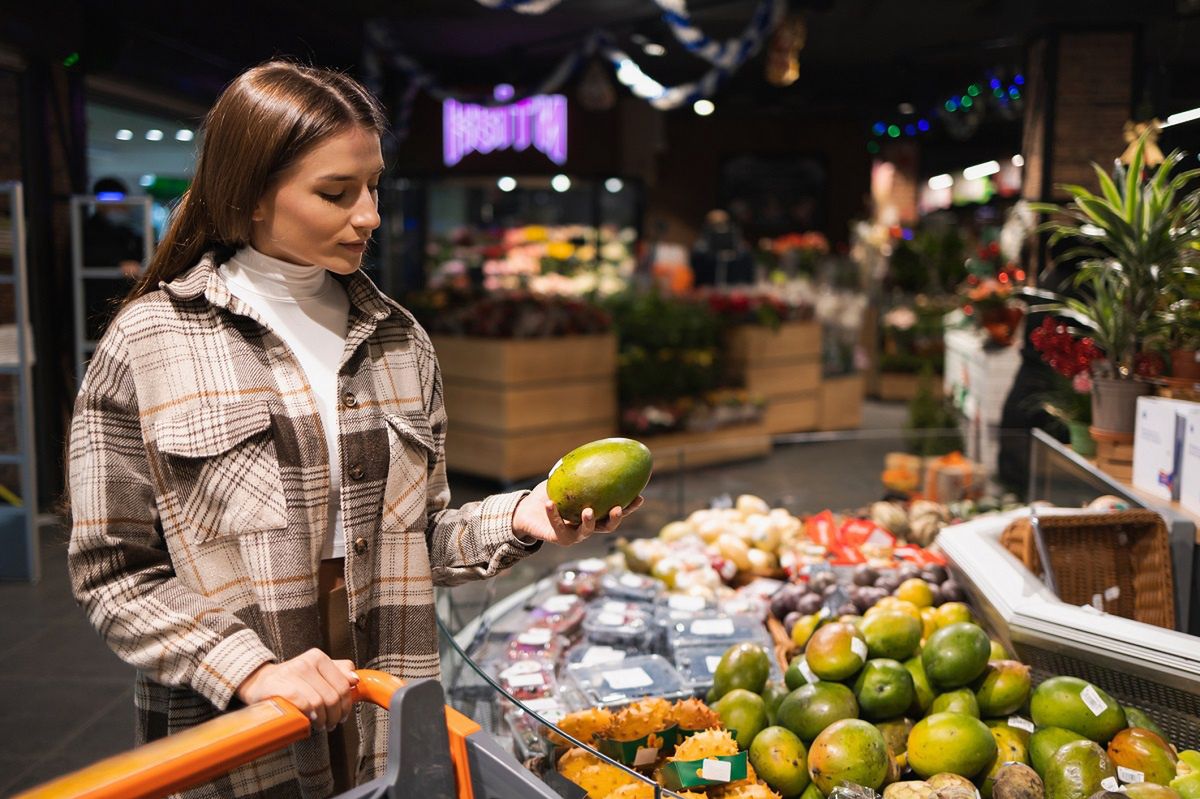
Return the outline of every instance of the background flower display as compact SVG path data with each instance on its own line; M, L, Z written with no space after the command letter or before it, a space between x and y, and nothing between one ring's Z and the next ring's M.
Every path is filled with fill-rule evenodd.
M883 347L879 362L881 372L918 373L927 367L934 372L940 372L944 365L944 316L952 308L951 301L945 298L934 298L919 296L912 304L899 305L886 312L882 318Z
M788 233L775 238L766 238L759 241L758 259L765 267L772 282L781 282L801 275L812 276L816 274L818 264L821 258L830 253L830 246L827 238L821 232L812 231L803 233Z
M577 298L520 291L493 293L443 288L407 295L405 303L424 327L432 333L493 338L518 339L555 337L604 333L612 328L612 318L606 310L588 301Z

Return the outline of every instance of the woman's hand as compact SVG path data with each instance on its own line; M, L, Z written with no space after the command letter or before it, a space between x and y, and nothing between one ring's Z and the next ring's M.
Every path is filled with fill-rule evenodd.
M588 508L581 513L581 523L575 524L564 521L547 493L547 481L542 481L519 503L514 514L513 527L514 533L520 538L537 540L568 546L581 542L597 532L609 533L617 529L624 518L638 509L644 501L641 495L625 508L615 507L609 510L604 522L597 523L594 509Z
M236 693L237 697L247 705L274 697L286 699L309 717L315 729L332 730L350 717L353 705L351 689L359 681L350 660L334 660L319 649L313 648L296 657L278 664L264 664L242 682Z

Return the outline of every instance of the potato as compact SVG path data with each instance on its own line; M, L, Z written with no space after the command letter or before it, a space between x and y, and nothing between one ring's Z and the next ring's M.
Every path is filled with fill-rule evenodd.
M993 799L1043 799L1044 793L1044 786L1042 780L1034 770L1027 765L1014 763L1003 767L998 771L993 790Z

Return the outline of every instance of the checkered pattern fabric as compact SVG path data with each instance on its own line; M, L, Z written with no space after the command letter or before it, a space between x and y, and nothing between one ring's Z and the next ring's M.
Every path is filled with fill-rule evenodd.
M230 294L211 252L185 274L124 308L100 342L78 395L71 430L69 477L73 519L69 563L74 592L95 628L120 657L138 669L135 697L139 742L159 738L212 718L230 706L239 683L262 664L293 657L320 643L316 576L328 510L329 458L313 393L289 348L244 304ZM365 274L343 279L351 304L348 339L339 370L339 434L348 598L357 667L379 669L408 679L439 676L432 586L490 577L537 549L514 538L511 517L524 492L499 495L451 510L444 461L446 418L437 361L426 333L403 308L380 293ZM326 737L318 733L284 751L261 758L200 789L187 792L188 797L325 797L332 790ZM356 713L363 749L358 778L367 780L382 772L388 738L387 713L361 704Z

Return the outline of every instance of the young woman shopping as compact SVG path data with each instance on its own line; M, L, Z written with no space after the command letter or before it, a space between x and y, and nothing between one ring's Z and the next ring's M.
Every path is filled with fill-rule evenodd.
M97 347L75 405L69 459L72 530L69 563L74 592L95 627L120 657L138 669L135 693L138 742L162 737L212 718L234 705L282 695L310 715L318 731L305 741L236 770L188 796L323 797L381 773L389 735L386 713L349 702L354 667L379 669L407 679L439 676L433 586L491 577L549 542L568 545L617 528L623 510L605 508L603 525L589 509L578 527L564 524L541 486L450 509L444 457L446 418L436 357L427 335L405 309L379 292L358 267L379 219L377 200L384 118L375 98L345 74L275 61L245 72L224 91L208 115L194 176L146 273Z

